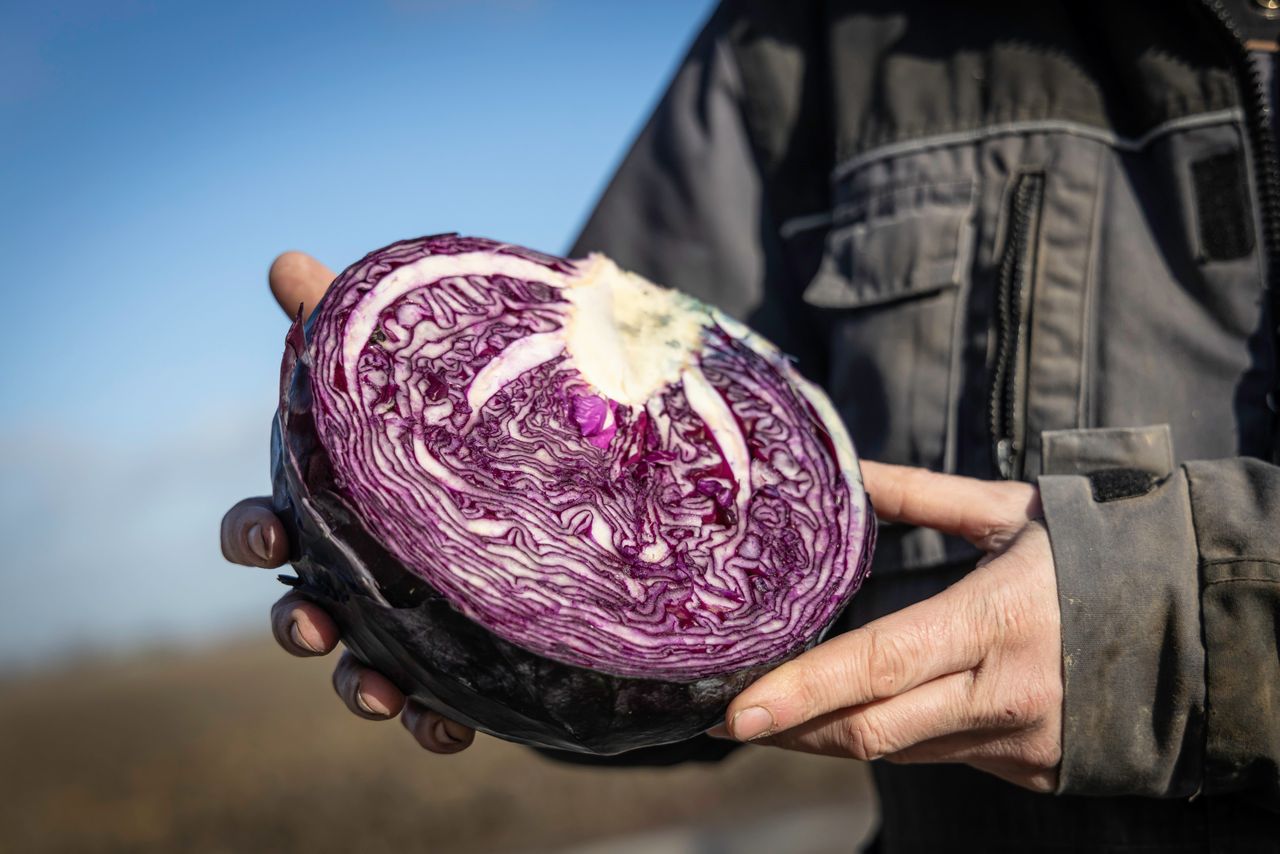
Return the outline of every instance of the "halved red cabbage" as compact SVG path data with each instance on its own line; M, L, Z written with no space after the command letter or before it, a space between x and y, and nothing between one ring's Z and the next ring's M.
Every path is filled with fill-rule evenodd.
M302 590L334 611L356 653L432 706L497 735L535 744L605 753L690 737L716 722L731 696L764 671L816 643L867 574L875 527L851 443L831 404L775 347L713 308L620 270L602 255L575 262L484 239L442 235L398 243L373 253L338 276L303 333L295 324L286 354L274 465L278 508L293 524Z

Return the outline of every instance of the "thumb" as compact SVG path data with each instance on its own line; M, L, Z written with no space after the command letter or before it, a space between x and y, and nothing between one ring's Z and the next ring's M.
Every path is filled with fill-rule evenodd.
M937 473L920 468L886 464L863 460L861 466L865 484L879 520L929 528L963 538L986 551L995 550L1007 540L1009 534L1022 528L1025 523L1042 515L1038 489L1032 484L1009 481L989 481Z
M293 319L297 313L299 305L303 305L303 318L308 317L335 277L334 272L314 257L300 251L288 251L277 257L271 265L268 276L270 288L279 305L289 318Z

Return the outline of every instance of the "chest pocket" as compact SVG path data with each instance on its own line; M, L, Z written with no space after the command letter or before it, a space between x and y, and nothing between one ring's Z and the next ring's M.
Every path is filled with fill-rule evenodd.
M848 178L834 187L837 202L819 271L802 295L807 304L822 309L829 327L831 362L826 386L850 431L861 456L882 461L953 471L956 400L959 380L958 352L964 321L962 308L971 269L976 188L972 181L860 185Z

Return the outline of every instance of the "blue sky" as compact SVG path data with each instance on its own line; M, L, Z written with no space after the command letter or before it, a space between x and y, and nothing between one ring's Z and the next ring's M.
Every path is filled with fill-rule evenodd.
M267 434L285 322L270 300L263 273L283 249L304 248L339 269L374 247L409 236L454 229L561 252L567 245L713 4L705 0L648 0L644 3L535 0L391 0L363 3L177 3L101 0L0 5L0 250L8 325L0 345L0 663L28 662L52 653L179 639L198 640L260 622L279 589L271 574L227 566L218 555L215 532L223 508L241 496L267 492Z

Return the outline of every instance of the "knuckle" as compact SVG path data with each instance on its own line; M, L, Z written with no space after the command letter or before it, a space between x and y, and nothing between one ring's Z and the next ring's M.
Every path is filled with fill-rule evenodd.
M1017 529L1022 528L1025 524L1039 515L1041 511L1039 499L1039 491L1036 486L1026 483L1005 483L1005 498L1003 512L1008 526Z
M1024 528L1042 512L1038 488L1029 483L988 483L987 506L991 509L984 514L978 527L976 541L989 552L1002 553L1009 549Z
M847 751L853 758L865 761L871 761L894 752L882 725L872 717L864 714L858 714L852 716L845 721L843 734Z
M999 555L1006 553L1014 536L1014 532L1006 521L992 520L983 524L979 529L975 538L983 550L990 554Z
M993 723L1005 727L1026 727L1033 726L1043 721L1061 703L1061 693L1060 689L1055 692L1054 687L1039 668L1034 668L1023 678L1018 680L1018 685L1013 691L1000 698L994 705Z
M964 673L960 691L959 701L964 707L975 710L980 710L989 705L986 701L989 688L989 681L986 677L987 663L984 659Z
M981 660L990 650L999 636L992 597L988 595L969 595L964 606L967 612L969 625L974 628L968 639L973 645L971 652Z
M1027 720L1034 722L1039 722L1043 720L1055 709L1061 705L1062 698L1061 689L1056 689L1052 681L1044 677L1043 673L1037 668L1033 678L1029 680L1023 692L1023 707L1027 714Z
M901 690L908 680L913 659L913 644L905 635L895 632L887 632L872 628L867 630L867 656L869 689L873 699L892 697Z
M995 621L998 627L1001 640L1006 643L1020 643L1026 639L1039 636L1038 628L1042 620L1032 596L1018 586L1010 584L1004 586L995 615Z

